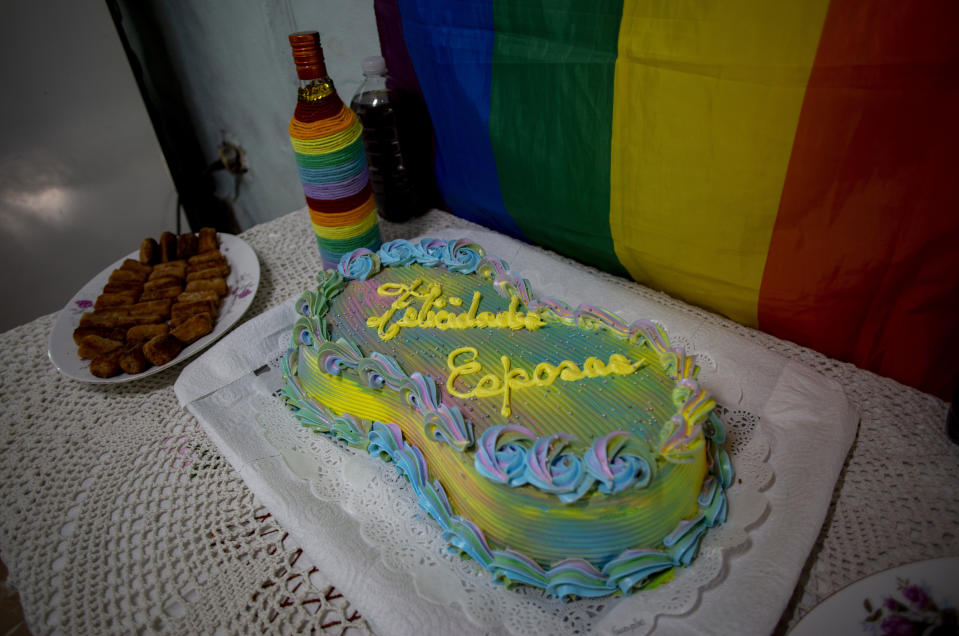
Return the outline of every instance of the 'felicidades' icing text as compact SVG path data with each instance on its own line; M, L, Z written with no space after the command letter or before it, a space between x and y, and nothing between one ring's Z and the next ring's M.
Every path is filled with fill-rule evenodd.
M517 311L520 301L519 296L513 295L508 309L499 313L479 312L481 293L474 292L469 310L464 313L456 313L439 309L448 303L442 297L442 287L434 282L426 291L419 291L423 279L415 279L409 285L398 283L385 283L376 290L379 295L398 297L382 315L368 317L366 325L377 330L377 334L384 341L390 340L403 328L411 327L461 330L476 328L526 329L534 331L545 324L538 314ZM451 297L448 304L455 306L463 304L460 298ZM423 302L419 309L410 306L415 298ZM390 321L402 310L401 317L391 325Z

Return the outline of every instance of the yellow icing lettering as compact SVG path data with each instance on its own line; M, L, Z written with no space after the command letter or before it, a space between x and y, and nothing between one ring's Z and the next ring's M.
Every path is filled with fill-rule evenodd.
M585 375L575 363L568 361L563 361L557 366L560 370L560 378L565 381L575 381L583 378Z
M606 365L599 359L595 357L588 357L583 364L583 370L586 376L591 378L598 377L603 377L609 373L607 370Z
M481 293L478 291L474 291L470 307L468 311L467 315L470 320L471 321L475 320L479 308L479 304L481 300Z
M503 391L503 387L499 378L492 374L484 375L473 392L478 397L491 397L499 394Z
M450 328L461 330L469 328L469 317L466 313L462 313L455 315L452 324Z
M377 289L377 293L383 296L400 296L391 305L381 316L368 318L367 326L377 328L379 337L383 340L388 340L395 336L399 328L394 326L389 330L384 329L397 311L410 305L410 297L419 294L415 291L422 283L422 279L416 279L409 286L398 283L385 283Z
M476 349L472 347L461 347L452 351L448 357L448 363L451 373L447 380L446 387L450 394L464 399L470 397L475 393L472 391L465 393L459 391L455 388L454 384L457 378L462 375L472 375L482 370L482 366L476 360L478 353ZM455 360L464 353L470 356L463 362L458 364Z
M504 370L503 395L503 400L501 409L501 413L504 417L508 417L511 413L510 400L512 388L518 389L530 386L529 375L524 369L510 369L511 363L509 357L502 355L501 362Z
M383 314L369 317L366 322L368 327L376 328L378 336L384 341L392 339L402 328L434 328L442 330L462 330L476 328L524 329L533 331L546 324L538 314L533 312L526 313L519 311L520 297L511 293L509 308L497 314L486 312L478 313L482 293L474 291L469 310L465 313L442 310L444 306L461 307L464 301L456 297L442 298L442 287L433 282L426 291L419 291L424 280L416 279L408 285L400 283L384 283L376 290L380 296L397 297ZM410 307L414 300L422 302L418 310ZM400 319L390 324L398 314Z
M442 291L439 285L434 283L430 288L423 300L423 304L419 311L419 320L423 321L430 311L434 303L441 294Z
M407 296L416 290L417 287L422 284L422 279L415 279L409 286L399 283L383 283L377 290L377 294L384 296Z
M417 320L417 313L415 309L408 307L405 311L403 316L398 324L404 327L409 326L416 324Z
M444 310L437 311L435 323L437 329L444 330L444 331L450 328L450 320L454 315Z
M474 347L460 347L449 354L447 362L450 373L445 386L450 394L461 398L502 396L501 414L505 417L511 416L511 397L514 390L528 388L534 386L549 387L558 377L565 381L576 381L586 377L605 377L612 374L621 375L629 375L641 367L643 362L630 363L626 357L620 354L612 354L607 363L596 357L587 358L582 369L572 361L566 360L555 365L545 362L538 363L531 374L523 368L513 368L511 359L504 354L500 359L502 370L500 376L489 373L482 376L472 390L462 391L455 386L456 381L463 377L482 373L483 369L482 364L477 361L479 351Z
M609 368L612 373L622 375L626 375L639 368L643 364L638 361L635 365L629 362L627 358L620 354L612 354L609 359Z
M538 386L548 386L552 384L559 374L559 370L553 365L546 362L541 362L534 368L533 377L533 382Z

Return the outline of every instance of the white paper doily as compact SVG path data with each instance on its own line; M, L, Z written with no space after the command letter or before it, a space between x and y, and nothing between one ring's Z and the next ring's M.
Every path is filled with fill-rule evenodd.
M725 555L733 548L746 549L749 530L760 523L769 504L762 492L771 481L774 473L768 463L769 443L755 415L745 410L718 409L727 433L726 448L731 457L735 472L734 484L729 488L729 515L725 524L708 532L691 567L677 569L675 579L664 586L627 597L584 599L566 603L547 596L543 591L525 586L510 591L492 581L492 575L473 561L448 552L439 526L416 504L416 498L406 479L391 465L301 426L277 396L283 381L277 357L270 361L270 371L261 370L260 380L273 394L272 398L262 393L249 402L267 441L280 453L288 467L299 477L309 482L312 494L320 500L334 504L356 521L364 541L388 569L403 574L413 583L420 598L444 606L459 606L473 624L485 630L521 635L551 633L650 633L660 615L684 615L696 606L704 589L721 577L725 564Z
M348 569L307 518L267 488L266 477L292 474L286 466L270 446L241 455L239 444L260 434L248 410L238 410L232 430L199 397L226 385L214 371L237 366L233 356L214 366L210 349L193 362L128 385L101 387L73 382L57 373L46 356L48 336L58 314L50 314L1 335L0 465L4 487L0 493L0 549L33 633L371 633L450 633L428 619L439 606L390 598L393 583L404 578L382 567L365 570L366 560ZM660 617L656 633L782 633L834 592L868 575L909 562L959 554L959 447L948 440L944 425L948 404L932 396L696 308L649 289L527 245L518 255L509 242L461 219L436 211L402 225L381 222L385 240L421 236L471 237L529 277L536 294L559 296L574 289L573 300L597 303L628 318L661 317L675 344L688 333L719 363L714 374L699 353L704 385L721 393L721 403L761 415L776 481L764 492L771 511L750 534L747 551L729 550L725 577L702 594L700 607L678 619ZM312 284L319 262L306 208L243 233L261 260L262 281L245 322L253 322ZM191 388L190 413L183 412L171 387L182 369ZM381 619L372 601L402 609L403 629ZM249 352L251 336L265 330L242 331L242 351ZM847 457L859 413L863 418L854 447ZM188 464L204 468L196 477L180 467ZM457 635L484 632L468 623ZM321 518L339 508L319 505ZM371 625L356 617L356 610L374 619ZM627 623L608 623L628 634ZM310 501L319 502L298 478ZM213 348L244 328L243 323Z
M668 587L630 597L564 607L565 616L555 618L531 597L532 590L498 593L521 594L524 615L508 614L507 608L489 604L480 593L476 602L448 601L456 586L448 585L438 565L445 558L444 545L407 563L432 569L431 576L419 577L395 561L422 541L410 539L387 557L370 543L369 524L355 516L354 495L328 494L325 500L313 492L310 470L320 465L313 453L313 435L293 440L293 448L284 455L267 439L256 412L278 405L267 399L279 384L268 364L286 349L296 314L292 307L297 294L238 328L183 371L175 386L177 397L198 419L206 432L262 502L289 531L315 566L348 597L376 631L394 634L455 633L460 635L506 633L512 628L540 633L560 619L563 631L637 635L653 629L659 634L770 633L780 619L827 513L829 499L856 431L856 416L836 383L666 302L654 294L644 295L552 255L476 228L469 236L528 277L534 290L570 301L599 304L627 319L654 318L701 363L700 381L730 412L762 417L761 436L768 446L745 443L745 450L759 454L754 471L740 458L734 485L729 494L733 521L749 532L745 540L726 541L722 533L712 540L741 546L723 551L714 572L704 571L705 588L692 583L693 595L684 596ZM736 520L736 512L753 510L742 486L755 489L769 505L755 508L756 524ZM465 577L474 593L490 580ZM411 505L405 508L420 525L426 516ZM464 232L440 231L433 234L455 238ZM478 615L493 621L484 626L472 622ZM364 456L361 471L376 470ZM392 469L382 465L384 484ZM711 563L705 554L700 568Z

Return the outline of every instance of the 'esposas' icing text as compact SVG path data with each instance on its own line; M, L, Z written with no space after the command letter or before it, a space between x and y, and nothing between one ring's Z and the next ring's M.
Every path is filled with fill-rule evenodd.
M622 354L612 354L606 363L595 357L588 357L581 367L569 360L562 361L557 366L547 362L541 362L530 372L520 368L512 368L512 360L504 354L500 359L503 371L498 375L490 373L482 376L477 384L468 391L461 391L455 387L456 380L464 376L479 374L483 371L483 366L477 361L478 353L476 347L460 347L450 353L447 360L448 366L451 372L446 384L447 390L453 395L461 398L502 396L501 414L505 417L511 416L511 391L535 386L547 387L553 384L557 378L567 381L574 381L586 378L604 377L612 374L621 375L630 375L643 365L642 361L632 363Z

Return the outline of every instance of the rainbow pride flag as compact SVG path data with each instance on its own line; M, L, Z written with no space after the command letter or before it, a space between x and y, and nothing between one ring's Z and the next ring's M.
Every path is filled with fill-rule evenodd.
M437 179L448 208L457 215L637 281L726 316L948 399L959 380L959 8L956 0L825 0L648 2L629 0L374 0L382 48L392 75L405 87L422 93L435 125Z

